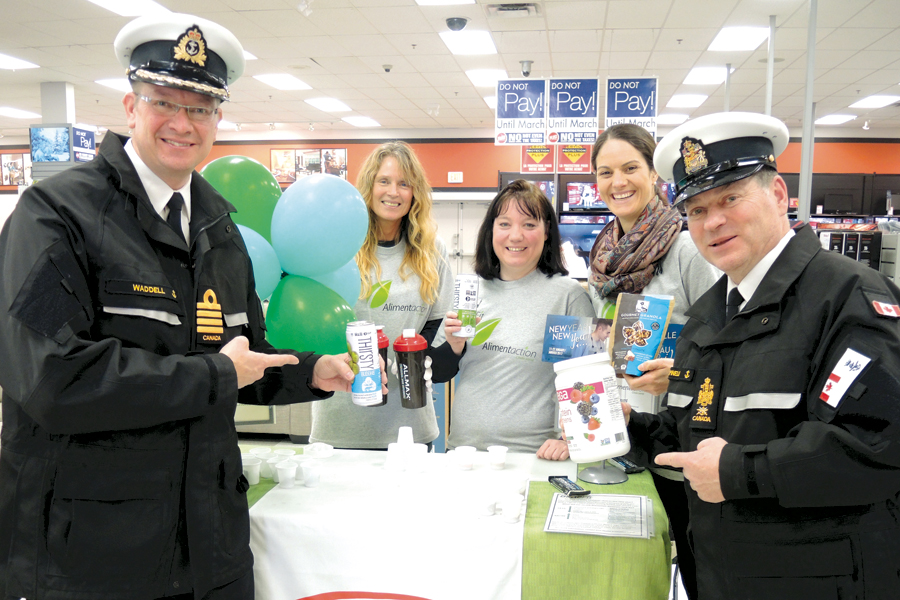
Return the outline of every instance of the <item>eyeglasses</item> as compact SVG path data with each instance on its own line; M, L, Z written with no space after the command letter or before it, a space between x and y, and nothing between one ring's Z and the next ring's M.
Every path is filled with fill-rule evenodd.
M140 99L147 103L150 108L156 113L162 116L170 117L174 117L181 108L185 109L187 115L190 120L196 122L211 122L220 109L200 106L195 106L185 105L163 100L156 99L142 95L135 95Z

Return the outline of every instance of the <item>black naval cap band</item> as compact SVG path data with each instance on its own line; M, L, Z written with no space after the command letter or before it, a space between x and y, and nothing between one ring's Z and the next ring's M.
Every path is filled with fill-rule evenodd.
M684 201L692 197L714 188L721 187L753 175L767 167L775 168L774 162L758 160L727 170L706 174L699 173L676 184L676 195L672 204L680 208Z
M682 147L690 146L689 142L695 142L693 149L699 149L702 157L702 164L692 172L688 172L685 156L681 156L672 167L676 188L676 199L689 197L703 191L741 179L759 171L764 166L776 167L773 145L770 139L763 137L739 137L706 144L688 138L682 143Z
M183 61L175 60L173 56L174 42L170 40L156 40L139 45L132 53L128 72L129 78L167 86L172 86L215 96L221 99L228 99L229 93L227 89L227 66L219 55L206 47L205 52L205 63L203 67L194 66Z

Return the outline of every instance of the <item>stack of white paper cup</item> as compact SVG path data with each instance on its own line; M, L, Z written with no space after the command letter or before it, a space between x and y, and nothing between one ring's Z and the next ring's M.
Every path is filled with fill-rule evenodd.
M259 483L260 475L260 467L261 463L260 459L251 456L246 458L242 457L242 468L244 477L247 479L250 485L255 485Z
M505 462L508 449L506 446L494 445L487 447L489 462L491 468L497 470L501 470L505 468Z
M278 478L278 485L282 488L294 488L297 465L293 460L282 460L276 464L276 471Z

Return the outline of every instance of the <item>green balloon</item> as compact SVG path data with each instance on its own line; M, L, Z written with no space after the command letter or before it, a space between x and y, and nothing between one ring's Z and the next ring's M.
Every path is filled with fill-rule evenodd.
M273 213L282 192L279 184L272 173L262 164L255 160L242 156L225 156L212 161L203 168L200 173L218 192L234 205L238 212L231 216L236 223L254 230L271 243L271 225Z
M302 276L289 275L280 280L270 299L266 315L267 339L274 347L291 349L297 351L311 351L321 354L339 354L347 351L346 332L347 323L356 320L353 310L341 296L322 284Z

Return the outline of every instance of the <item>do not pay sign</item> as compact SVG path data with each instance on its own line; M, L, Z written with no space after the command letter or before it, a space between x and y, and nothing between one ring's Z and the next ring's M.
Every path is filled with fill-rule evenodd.
M608 78L607 83L607 100L605 128L620 123L629 123L638 125L646 129L655 136L657 132L657 124L656 120L658 108L657 78Z

